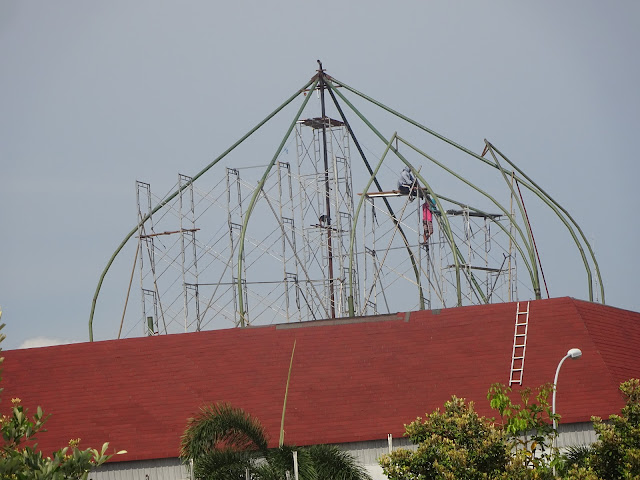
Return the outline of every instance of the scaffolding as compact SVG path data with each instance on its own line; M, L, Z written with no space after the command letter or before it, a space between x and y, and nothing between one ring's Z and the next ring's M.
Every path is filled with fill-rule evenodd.
M546 284L520 186L548 207L567 228L585 267L589 300L595 284L604 303L604 289L595 257L579 226L568 213L486 139L483 154L476 154L325 74L321 64L317 75L233 145L193 177L180 174L170 194L156 196L149 183L136 182L137 226L125 237L104 270L94 296L88 332L93 340L92 321L103 278L127 240L136 237L141 303L139 314L130 315L123 335L151 335L338 318L542 298L541 286ZM340 90L365 100L412 127L411 139L418 132L441 141L448 150L441 159L427 153L396 133L386 138ZM263 147L251 149L248 160L236 148L296 98L303 101L270 162L262 158ZM407 166L417 179L416 192L410 195L383 189L378 179ZM433 206L433 232L426 242L421 207L426 200ZM467 177L473 167L475 178L487 180L486 169L497 176L502 195L493 179L488 186L474 184ZM304 116L314 92L321 106L321 116ZM357 138L342 106L348 106L364 133ZM329 93L333 102L331 117L326 112L325 93ZM216 175L200 178L217 163ZM367 136L374 146L362 147L362 136ZM456 172L456 160L466 175ZM125 321L126 301L120 331Z
M348 133L340 121L314 118L297 122L295 130L296 162L278 161L260 193L255 233L245 238L246 247L238 257L241 233L246 217L248 200L255 189L255 168L225 168L225 180L204 191L190 183L168 207L162 217L162 227L158 227L158 220L151 212L151 204L162 200L153 196L149 183L137 182L138 219L151 216L146 223L140 222L138 237L140 243L139 264L142 304L143 332L149 333L148 318L153 318L153 333L168 333L240 325L237 285L241 285L245 304L247 325L343 317L348 315L348 290L346 280L349 262L349 246L354 208ZM179 174L179 188L189 178ZM325 170L323 150L325 143L328 161ZM199 240L202 234L210 236L204 243ZM226 218L225 226L220 225L220 218ZM326 140L321 139L324 125Z
M324 123L325 141L322 118L300 120L295 127L296 158L292 162L279 158L263 186L255 206L255 220L244 240L246 247L239 254L242 229L247 219L249 199L255 190L257 167L225 168L223 180L205 190L188 182L189 177L179 175L178 186L187 185L159 218L149 213L154 199L149 183L137 182L138 219L150 214L149 221L139 226L139 262L142 305L141 322L143 334L171 333L240 326L238 285L244 298L246 326L348 317L350 294L356 315L377 315L400 310L445 308L457 305L453 258L441 212L434 213L435 231L426 245L423 241L421 206L424 200L394 192L361 192L366 203L360 223L354 221L354 199L349 136L344 123L329 118ZM510 229L508 215L477 213L469 208L446 210L459 251L463 252L463 304L495 303L517 298L517 255L504 231ZM379 205L379 197L390 197L396 211L393 217ZM418 261L417 276L412 266L411 257ZM326 171L323 152L325 142L328 159ZM349 266L353 269L353 286L349 282ZM350 259L352 237L354 242L352 263Z

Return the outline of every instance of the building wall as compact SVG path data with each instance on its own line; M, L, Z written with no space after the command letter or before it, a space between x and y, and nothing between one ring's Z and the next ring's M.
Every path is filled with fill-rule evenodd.
M190 470L188 466L183 465L178 457L167 459L108 463L90 474L90 480L191 480ZM357 442L338 444L338 447L350 453L359 463L365 467L374 480L386 480L378 461L380 456L389 453L389 440L376 440L375 441ZM570 446L589 445L597 439L591 423L586 422L563 425L559 425L558 447L562 449ZM407 438L391 438L392 449L405 448L415 448Z
M559 449L573 446L588 445L592 444L597 440L597 436L591 422L582 422L584 423L562 424L557 425L559 433L557 445Z
M191 480L190 472L188 467L182 464L179 458L170 458L165 459L107 463L89 474L89 480Z
M380 440L364 442L357 442L341 444L337 446L348 452L362 465L367 469L373 480L388 480L378 462L379 457L389 452L389 443L393 449L404 448L412 449L416 447L407 438L401 437L399 438L392 438L390 442L387 440Z

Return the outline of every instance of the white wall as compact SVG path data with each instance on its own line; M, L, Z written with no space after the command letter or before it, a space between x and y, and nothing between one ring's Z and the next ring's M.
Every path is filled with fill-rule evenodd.
M190 480L189 469L183 465L178 458L167 459L110 463L102 466L90 474L89 480ZM374 441L339 444L337 446L353 455L359 463L365 467L374 480L387 480L378 462L380 456L389 452L389 444L388 439ZM591 422L559 425L558 447L562 449L574 445L589 445L597 439ZM393 449L401 448L416 449L407 438L393 438L392 443Z

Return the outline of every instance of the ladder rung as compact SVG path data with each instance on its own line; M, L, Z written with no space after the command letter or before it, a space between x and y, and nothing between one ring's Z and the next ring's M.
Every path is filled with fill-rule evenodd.
M526 344L522 344L518 345L514 345L514 348L525 348L526 346Z
M513 359L516 360L520 360L524 359L524 356L514 356Z

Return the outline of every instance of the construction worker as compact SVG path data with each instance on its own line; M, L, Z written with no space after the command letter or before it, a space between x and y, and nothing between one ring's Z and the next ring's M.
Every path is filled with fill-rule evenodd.
M427 244L428 240L433 233L432 212L437 212L436 208L435 203L431 197L428 194L426 200L422 206L422 210L423 232L424 244Z
M413 201L417 193L420 198L423 198L423 194L421 189L419 187L416 179L412 173L409 167L405 166L402 171L400 177L398 181L398 190L401 194L405 195L409 195L409 201Z
M405 195L409 195L411 192L411 190L416 188L416 180L409 167L405 166L402 171L400 177L398 181L398 190L401 194Z

